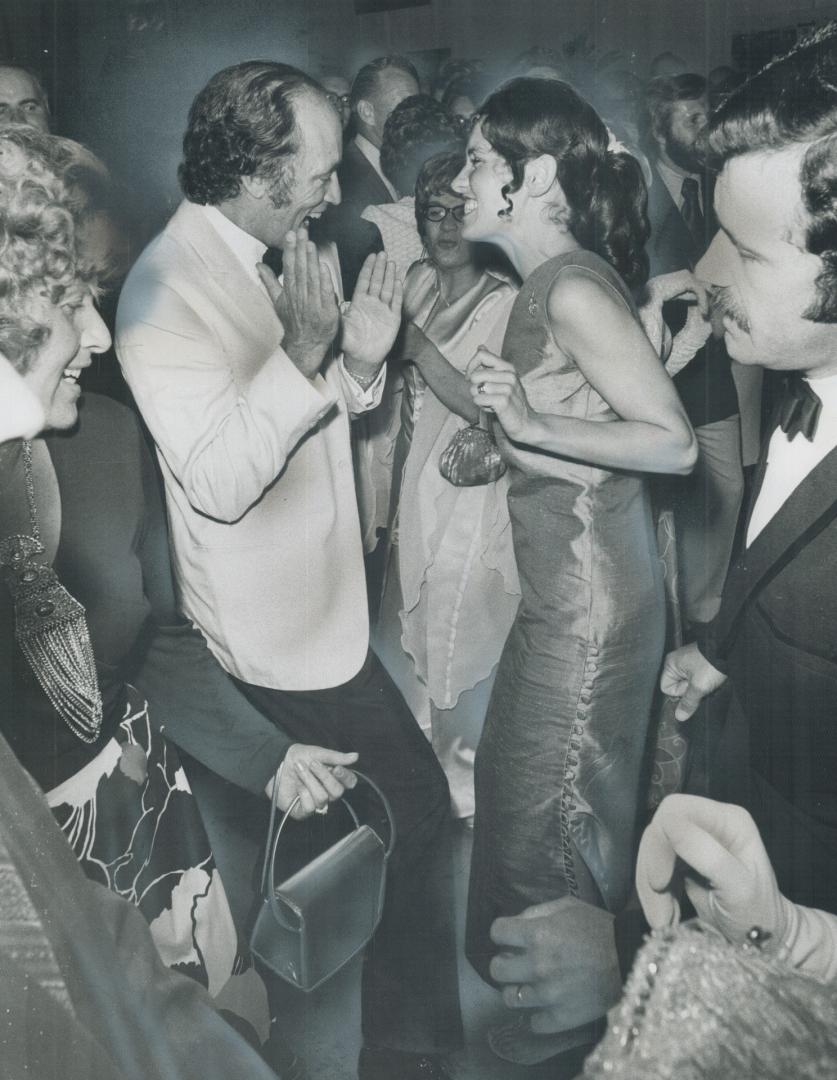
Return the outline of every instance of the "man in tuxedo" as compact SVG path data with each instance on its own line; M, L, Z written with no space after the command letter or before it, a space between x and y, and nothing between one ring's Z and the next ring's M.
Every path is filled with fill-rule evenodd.
M709 283L731 357L745 365L757 365L787 375L787 387L758 464L754 495L745 523L743 555L729 574L719 614L695 643L667 656L661 684L663 692L680 698L676 716L686 720L705 696L725 686L730 699L715 765L710 771L710 795L749 808L762 834L782 891L795 902L837 912L837 728L834 721L837 708L837 292L833 267L837 248L837 34L833 28L755 77L714 115L707 142L720 167L714 200L721 230L695 272Z
M396 201L398 197L394 187L381 170L380 155L384 126L393 109L405 98L419 93L418 75L412 64L401 56L386 56L370 61L359 70L352 84L350 102L355 128L354 138L347 144L337 175L342 193L341 203L330 208L317 228L316 236L336 242L345 296L350 300L363 262L370 253L383 250L380 233L373 224L360 218L365 207Z
M400 325L401 286L384 254L373 255L361 272L352 305L339 314L339 273L307 238L306 224L341 199L336 174L343 142L339 115L320 86L301 72L282 64L251 61L218 72L198 95L190 111L180 178L186 198L163 231L137 260L120 297L116 338L120 362L158 451L166 491L174 567L183 609L240 690L289 737L279 784L295 779L308 812L341 793L339 768L351 754L390 799L397 830L382 921L363 968L361 1080L439 1080L447 1075L437 1057L457 1045L461 1034L453 934L447 782L429 744L369 645L367 606L357 502L351 477L350 418L378 404L384 378L383 363ZM229 878L248 883L266 822L241 789L231 789L194 770L195 792L225 829L217 859ZM261 262L269 246L283 250L282 283ZM313 752L320 747L340 751L335 761ZM230 731L230 739L247 743L247 731Z
M700 451L697 466L690 476L665 485L675 509L684 615L689 623L704 624L716 615L731 556L743 491L739 404L726 349L721 341L712 337L674 377L674 382L697 436ZM697 147L707 121L706 82L700 75L683 74L653 80L646 89L647 143L654 177L649 189L648 212L651 230L648 248L651 276L694 268L715 231L711 205L711 186ZM687 304L677 299L664 306L663 314L673 334L685 324Z
M728 694L725 739L717 760L728 766L709 794L748 808L758 825L783 894L793 902L837 913L837 491L837 76L837 27L831 27L758 74L733 95L711 119L707 141L720 170L714 200L721 231L695 272L710 284L730 355L741 364L762 366L789 375L788 395L780 404L778 423L763 448L742 558L730 571L720 612L700 641L668 654L661 683L664 692L680 699L676 715L685 721L704 697L724 688ZM504 950L492 962L492 976L503 984L506 1005L524 1010L534 1031L549 1033L602 1016L615 1002L643 933L638 911L613 915L569 896L495 922L491 936ZM741 877L753 871L749 858Z

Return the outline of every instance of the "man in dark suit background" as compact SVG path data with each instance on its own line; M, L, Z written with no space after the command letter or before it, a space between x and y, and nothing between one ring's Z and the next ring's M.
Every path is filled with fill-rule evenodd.
M699 461L692 475L668 486L676 515L683 608L687 622L701 624L710 621L717 613L732 550L743 491L739 404L724 343L712 337L673 378L699 441ZM699 75L683 74L653 79L645 92L647 143L653 174L648 204L651 235L648 245L651 276L694 268L715 232L712 210L712 187L696 146L707 124L706 81ZM664 317L674 335L685 324L687 305L679 299L664 306Z
M382 250L381 234L373 224L360 218L366 206L394 202L398 197L392 185L381 172L380 154L384 125L391 112L402 100L419 92L418 74L412 64L401 56L388 56L373 60L360 69L351 86L350 105L354 119L355 135L347 144L337 174L342 194L341 204L330 208L317 231L317 238L336 242L345 297L351 299L359 272L368 254Z

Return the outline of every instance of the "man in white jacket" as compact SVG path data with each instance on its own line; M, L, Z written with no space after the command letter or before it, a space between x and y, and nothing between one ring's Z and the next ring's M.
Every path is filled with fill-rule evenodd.
M220 71L202 90L191 108L179 178L187 199L134 266L121 295L115 340L122 368L156 445L166 487L175 571L184 612L205 635L210 648L247 696L301 746L312 744L359 753L358 767L378 782L391 800L398 831L383 920L364 970L361 1080L389 1077L445 1077L437 1056L458 1045L460 1027L447 874L449 798L444 775L408 709L368 645L367 603L349 437L350 418L378 404L384 380L383 363L400 325L401 285L384 254L371 257L363 268L352 304L340 314L337 264L307 239L307 224L341 199L336 174L342 142L339 116L320 87L302 73L284 65L253 61ZM313 754L291 756L284 763L297 771L302 802L322 808L336 783L328 763ZM268 247L283 250L282 283L261 262Z

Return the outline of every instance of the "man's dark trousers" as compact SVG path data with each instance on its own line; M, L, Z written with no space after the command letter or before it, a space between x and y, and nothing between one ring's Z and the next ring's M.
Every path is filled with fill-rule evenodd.
M365 1043L416 1053L446 1053L462 1045L455 946L449 789L440 765L397 688L370 649L359 673L340 687L309 691L282 691L235 682L252 702L296 741L359 754L357 766L380 786L389 800L396 821L397 843L388 868L386 899L382 921L365 955L362 982L362 1024ZM383 821L375 797L357 787L350 797L364 821Z

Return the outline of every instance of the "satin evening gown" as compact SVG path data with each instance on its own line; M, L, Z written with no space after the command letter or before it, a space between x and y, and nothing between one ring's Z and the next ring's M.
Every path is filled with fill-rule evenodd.
M520 607L504 648L476 760L476 810L466 946L469 957L485 979L494 949L488 937L495 917L518 914L531 905L571 894L615 912L626 903L631 881L638 807L652 697L664 647L664 595L646 479L637 474L607 469L509 443L494 426L510 470L509 507L522 594ZM547 316L547 295L566 270L591 275L636 314L631 295L614 270L598 256L580 250L540 265L523 285L510 315L502 356L515 365L535 411L605 423L619 419L554 338Z

